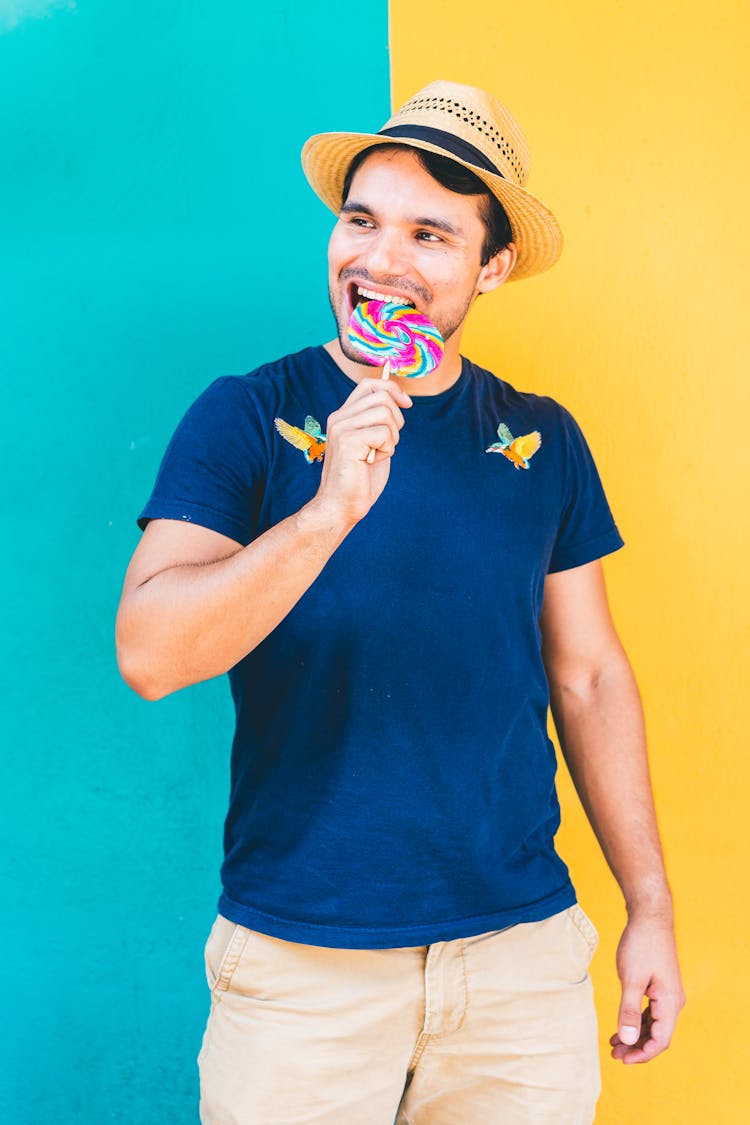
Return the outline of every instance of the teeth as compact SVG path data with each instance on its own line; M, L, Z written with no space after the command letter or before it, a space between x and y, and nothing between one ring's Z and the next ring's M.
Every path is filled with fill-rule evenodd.
M358 294L368 299L394 303L402 303L414 307L414 302L405 297L395 296L393 294L389 295L370 290L363 287L358 287Z

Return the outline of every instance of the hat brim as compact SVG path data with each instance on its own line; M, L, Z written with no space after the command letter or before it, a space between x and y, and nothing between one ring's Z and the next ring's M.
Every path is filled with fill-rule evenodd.
M475 174L501 203L508 216L518 257L508 281L518 280L538 274L550 268L560 256L563 246L562 232L556 218L546 205L525 189L500 176L465 161L427 141L370 134L334 132L311 136L302 148L302 166L310 185L325 205L337 215L341 209L343 188L347 172L354 157L369 147L381 144L399 144L432 152L450 158Z

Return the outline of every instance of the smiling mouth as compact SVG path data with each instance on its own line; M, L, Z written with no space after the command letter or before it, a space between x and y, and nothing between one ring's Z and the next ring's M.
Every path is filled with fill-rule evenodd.
M353 282L349 287L349 293L348 293L350 308L352 311L359 304L365 301L372 300L377 300L386 303L399 304L407 306L411 308L416 308L415 303L409 298L399 294L387 294L360 286Z

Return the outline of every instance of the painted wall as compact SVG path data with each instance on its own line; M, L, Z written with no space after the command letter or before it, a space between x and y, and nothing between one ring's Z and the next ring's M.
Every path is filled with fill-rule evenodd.
M330 127L377 128L388 102L386 5L369 12L370 55L352 51L349 27L296 0L266 4L260 12L219 0L210 7L136 0L125 7L62 0L0 1L0 340L4 550L0 556L4 690L0 833L4 1020L0 1034L0 1104L9 1123L195 1121L195 1066L205 1009L200 950L213 915L227 779L228 699L224 683L202 685L156 705L141 702L117 680L112 647L112 618L125 564L137 539L133 516L147 493L165 441L186 404L217 374L240 371L329 333L323 269L328 218L305 184L295 155L308 133ZM590 438L628 547L606 564L614 611L643 688L663 831L676 896L689 1002L672 1052L646 1068L627 1071L605 1061L600 1120L741 1125L746 1119L744 1044L748 944L740 834L749 797L743 698L747 669L746 371L747 151L747 6L730 2L710 11L695 1L614 5L532 3L503 9L480 0L469 23L446 0L391 0L392 93L397 102L436 75L487 85L507 101L527 128L535 158L530 185L555 208L567 234L566 254L551 273L485 299L466 337L466 352L524 388L552 393L575 411ZM594 967L604 1041L613 1027L617 996L612 957L623 915L618 895L564 778L565 823L560 843L603 938ZM285 322L286 297L309 279L305 309L290 329ZM367 73L367 97L341 97Z
M628 547L606 563L613 612L639 678L647 715L656 794L674 892L689 1001L670 1052L647 1066L626 1069L608 1059L607 1039L615 1029L618 995L613 956L624 918L621 900L566 780L562 779L565 820L559 843L575 874L581 899L600 927L602 942L593 966L602 1034L604 1089L597 1121L603 1124L638 1121L653 1125L743 1125L748 1119L745 1030L749 996L745 843L750 774L747 763L748 587L746 568L750 539L748 517L748 263L750 257L747 45L750 16L746 3L707 6L697 0L595 4L587 0L502 5L480 0L465 19L465 6L438 0L390 0L392 83L395 105L437 76L485 86L504 99L525 127L534 158L529 186L556 211L567 237L563 258L548 275L512 285L479 303L463 350L523 389L552 394L574 411L590 440Z
M157 704L145 704L120 683L114 663L113 620L125 566L137 539L135 516L148 493L165 443L185 407L209 381L330 336L324 254L330 220L301 175L298 152L309 133L345 125L356 129L377 127L388 104L387 7L381 2L368 12L369 46L352 53L347 26L322 17L325 6L282 0L261 5L133 0L126 5L68 0L0 1L0 354L3 403L0 409L4 546L0 556L4 650L0 836L3 976L0 1036L0 1117L10 1125L196 1122L195 1065L206 1009L201 952L215 909L228 772L231 701L225 682L209 683ZM341 96L360 86L367 70L367 99ZM293 295L303 299L291 324L286 313Z

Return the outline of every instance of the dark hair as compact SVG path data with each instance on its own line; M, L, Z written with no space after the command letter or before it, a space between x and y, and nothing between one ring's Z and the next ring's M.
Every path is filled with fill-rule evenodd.
M481 253L481 265L487 264L493 256L506 247L513 239L510 222L502 205L478 176L451 158L412 146L399 144L384 144L369 146L353 158L343 184L342 205L348 197L354 175L365 159L375 151L406 149L415 154L423 168L443 187L458 194L480 196L480 216L486 228L486 234Z

